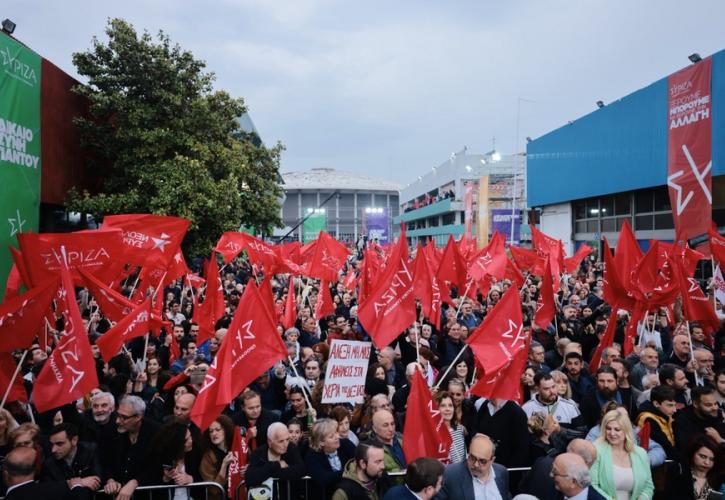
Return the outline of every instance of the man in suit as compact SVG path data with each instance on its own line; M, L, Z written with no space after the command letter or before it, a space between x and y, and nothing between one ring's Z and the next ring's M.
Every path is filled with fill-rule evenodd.
M581 500L604 500L604 497L591 486L591 480L589 468L582 458L578 455L571 453L564 453L555 458L551 472L551 476L554 482L556 490L561 494L559 498L568 500L574 498Z
M77 478L70 481L54 481L39 483L34 480L36 453L35 448L19 447L10 451L6 457L3 468L3 477L8 487L5 498L7 500L36 500L40 498L67 500L91 499L91 494L88 489L80 487L80 482Z
M510 499L508 470L503 466L495 463L495 446L489 437L483 434L475 434L472 439L468 451L467 461L448 466L444 472L442 488L435 498L437 500L462 499L488 500L497 499L506 500Z
M430 458L422 457L411 462L408 466L405 477L405 484L396 486L390 489L383 498L383 500L431 500L441 490L444 468L440 461Z
M530 471L523 480L520 485L521 492L529 494L543 500L556 499L562 496L556 491L552 473L554 458L547 456L543 456L535 461ZM597 455L596 449L592 443L584 439L573 439L567 447L567 453L571 454L575 454L582 458L587 467L590 468L596 459Z

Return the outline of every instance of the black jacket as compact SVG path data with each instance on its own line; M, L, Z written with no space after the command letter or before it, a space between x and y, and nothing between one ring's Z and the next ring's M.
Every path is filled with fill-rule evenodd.
M723 422L722 414L718 411L718 417L701 417L696 414L693 407L687 407L677 412L675 416L674 427L676 446L682 453L686 452L687 448L693 437L705 434L705 428L712 427L719 433L721 437L725 438L725 425Z
M65 481L52 481L50 482L33 482L25 484L13 489L4 499L9 500L84 500L92 498L92 493L86 488L77 487L71 490Z
M298 449L294 444L290 443L286 453L282 455L282 459L287 463L288 467L282 468L278 461L270 462L268 459L268 445L263 445L253 452L250 456L246 473L245 480L248 487L251 487L260 485L269 478L276 478L284 480L288 480L301 479L305 474L306 470Z
M519 467L529 465L529 434L526 414L520 406L512 401L507 401L502 408L491 416L487 403L484 401L479 410L476 410L473 400L464 400L462 423L468 431L468 439L477 433L483 433L490 437L497 445L496 456L496 462L507 467Z
M102 471L97 453L97 448L95 443L80 442L78 442L76 454L70 466L63 460L58 460L51 456L45 460L41 479L44 481L61 481L76 477L84 477L95 476L102 477Z
M132 444L126 433L113 432L106 435L100 447L101 453L101 463L104 474L102 479L104 484L110 477L123 485L131 479L139 480L143 476L150 449L150 443L158 432L159 426L152 420L144 418L136 443Z
M274 413L263 408L258 419L255 423L256 431L256 436L250 444L252 450L259 448L267 443L267 430L270 425L279 420ZM232 418L234 424L240 427L242 434L246 436L247 431L250 426L250 422L240 407L233 413Z
M356 447L347 439L341 439L339 448L337 452L341 467L340 471L334 471L331 466L327 457L323 451L315 451L310 449L305 456L305 462L307 470L312 479L310 498L329 498L331 497L337 483L341 480L345 465L350 460L354 458Z

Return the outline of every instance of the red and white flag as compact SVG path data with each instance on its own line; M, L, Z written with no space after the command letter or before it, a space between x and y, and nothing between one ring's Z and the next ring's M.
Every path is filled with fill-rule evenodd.
M59 279L55 277L51 277L23 294L4 301L0 306L0 352L7 352L17 349L24 349L30 347L34 339L42 330L45 320L45 315L50 309L50 305L58 289Z
M118 354L121 347L132 339L145 335L149 330L149 324L151 304L151 298L147 298L142 304L138 306L97 340L97 345L100 351L104 361L109 362L112 358Z
M227 476L227 494L228 498L246 498L246 488L238 485L244 481L244 475L243 471L248 462L249 448L246 439L242 439L240 427L234 426L234 435L229 452L232 453L232 459L229 465ZM239 492L236 490L240 488Z
M452 438L448 429L443 422L438 406L432 399L430 391L425 380L417 368L413 376L410 393L407 400L407 406L402 447L407 464L420 457L434 458L443 461L448 461L449 451L452 444Z

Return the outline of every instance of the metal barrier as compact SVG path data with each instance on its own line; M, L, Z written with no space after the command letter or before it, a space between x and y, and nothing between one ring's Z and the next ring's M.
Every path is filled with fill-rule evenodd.
M221 500L227 500L226 487L214 482L207 481L203 482L191 483L187 485L157 485L141 486L137 487L132 498L139 496L144 497L141 493L147 493L157 499L157 492L162 495L166 491L166 496L169 500L173 499L176 490L181 489L192 489L197 490L203 487L204 491L204 500L210 500L210 491L215 490L214 498ZM102 490L95 492L94 497L100 500L114 498L104 493ZM193 491L193 500L202 500L198 495L198 491ZM192 492L187 492L187 497L192 500Z

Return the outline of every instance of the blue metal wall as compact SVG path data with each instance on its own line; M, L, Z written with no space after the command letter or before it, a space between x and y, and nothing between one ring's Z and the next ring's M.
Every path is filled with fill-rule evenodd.
M527 146L527 194L529 206L541 206L618 192L658 186L666 184L667 170L667 77L650 85L531 142ZM713 125L713 175L725 175L725 49L713 55L712 72Z

